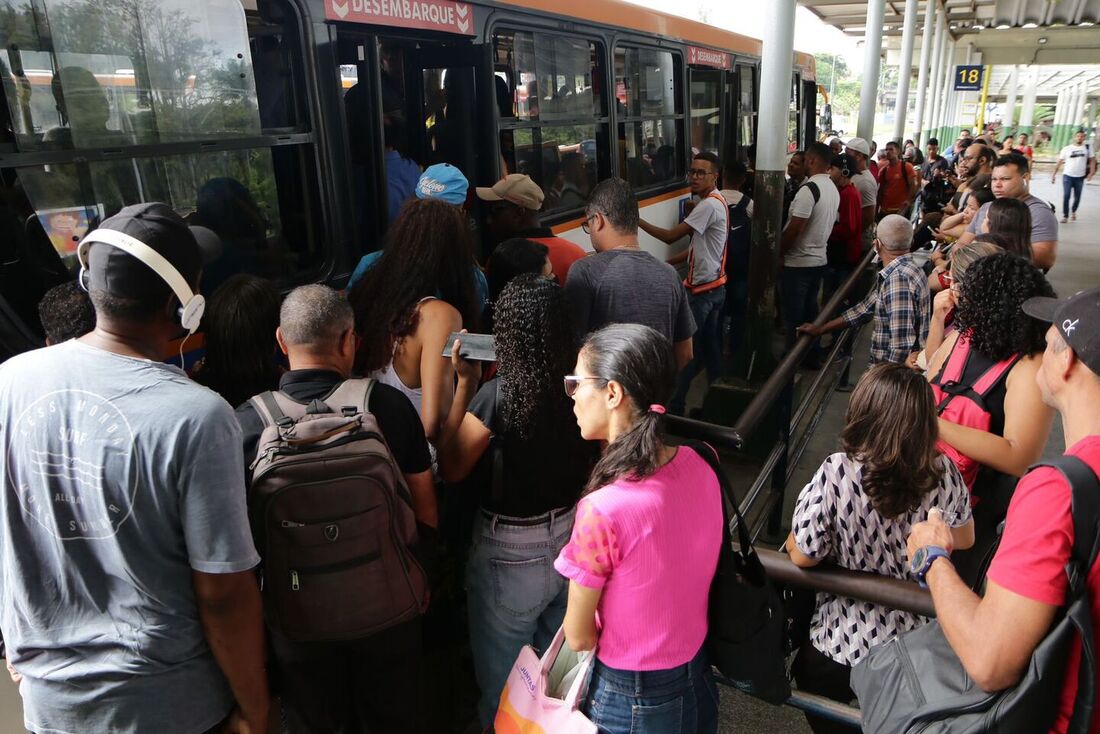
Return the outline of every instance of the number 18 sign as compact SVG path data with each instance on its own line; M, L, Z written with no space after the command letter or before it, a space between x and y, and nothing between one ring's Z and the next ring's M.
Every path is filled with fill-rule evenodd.
M957 91L980 91L982 86L983 76L983 65L957 65L955 69L954 82L954 89Z

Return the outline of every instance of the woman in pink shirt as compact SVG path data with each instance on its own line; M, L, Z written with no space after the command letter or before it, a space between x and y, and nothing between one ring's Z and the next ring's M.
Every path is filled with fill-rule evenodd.
M654 329L636 324L615 324L591 334L582 346L574 375L564 378L583 438L609 442L579 503L572 537L559 556L554 567L570 580L564 630L568 642L575 651L596 648L596 663L583 710L603 734L712 734L717 731L718 695L703 648L707 630L707 602L722 539L722 510L719 483L706 461L690 449L666 445L661 434L665 402L674 389L676 370L671 343Z

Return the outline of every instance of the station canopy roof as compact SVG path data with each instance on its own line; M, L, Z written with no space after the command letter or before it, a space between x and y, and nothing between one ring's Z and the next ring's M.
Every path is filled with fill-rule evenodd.
M948 27L956 37L983 33L988 30L1035 29L1089 29L1100 22L1100 0L939 0L941 8L946 10ZM863 36L865 31L867 2L848 0L797 0L827 23L851 35ZM906 0L886 0L883 31L885 35L901 35ZM926 1L922 0L919 4L922 19Z

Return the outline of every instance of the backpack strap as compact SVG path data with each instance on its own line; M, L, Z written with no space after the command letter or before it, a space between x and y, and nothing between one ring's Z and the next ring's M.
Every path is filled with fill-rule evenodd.
M1078 599L1085 598L1084 624L1075 625L1081 638L1082 650L1078 674L1078 686L1071 721L1067 730L1068 734L1085 734L1089 731L1096 700L1096 665L1093 626L1087 594L1087 579L1100 551L1100 480L1088 464L1074 456L1062 456L1030 467L1047 466L1058 470L1071 487L1071 515L1074 527L1074 539L1070 560L1066 567L1069 583L1066 606Z
M324 398L324 402L332 412L339 414L351 409L366 414L370 413L369 406L369 399L376 382L373 378L346 379Z
M294 422L305 416L307 412L307 406L297 402L281 391L268 391L250 399L251 404L261 419L265 427L275 426L287 421Z
M808 181L799 187L800 191L803 187L810 191L814 201L815 206L819 203L821 194L818 185L813 181Z

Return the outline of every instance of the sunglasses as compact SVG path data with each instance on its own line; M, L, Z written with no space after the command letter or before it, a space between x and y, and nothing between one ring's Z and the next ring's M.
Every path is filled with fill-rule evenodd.
M588 376L566 375L563 379L565 393L570 397L574 396L581 383L586 380L598 380L606 382L604 378L593 376Z

